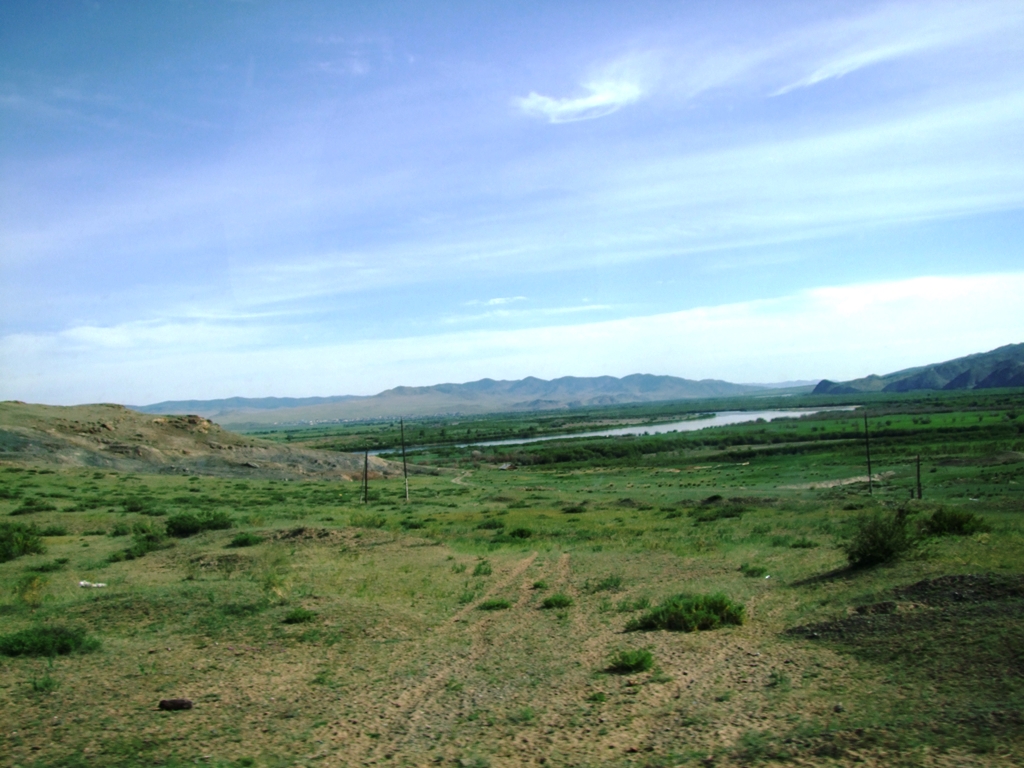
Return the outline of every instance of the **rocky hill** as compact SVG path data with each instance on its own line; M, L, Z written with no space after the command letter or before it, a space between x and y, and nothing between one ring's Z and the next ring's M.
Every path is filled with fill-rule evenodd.
M142 414L119 405L93 405L66 407L35 405L9 401L0 403L0 462L93 467L146 473L191 474L289 479L312 477L346 480L362 477L363 456L280 445L235 434L198 415L158 416ZM370 476L401 474L401 466L370 456Z
M1024 387L1024 343L1000 347L989 352L970 355L944 362L900 371L884 375L874 375L846 382L821 381L813 390L813 394L854 394L864 392L905 392L917 390L960 390L1005 387Z

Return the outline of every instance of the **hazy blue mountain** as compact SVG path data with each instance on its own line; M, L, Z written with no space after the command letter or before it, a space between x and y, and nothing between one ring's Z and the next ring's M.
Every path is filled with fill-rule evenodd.
M231 398L215 400L168 401L134 408L145 413L202 415L223 424L248 425L381 417L542 410L612 404L744 395L765 390L764 386L735 384L717 380L694 381L670 376L635 374L624 377L563 377L549 381L533 377L513 381L488 379L465 383L446 383L422 387L399 386L372 396L350 396L295 398Z

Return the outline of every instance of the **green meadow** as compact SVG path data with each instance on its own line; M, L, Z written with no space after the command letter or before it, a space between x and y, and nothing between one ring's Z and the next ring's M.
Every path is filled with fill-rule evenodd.
M461 448L431 438L469 429L491 438L503 430L580 431L599 422L662 421L723 407L720 402L589 410L579 418L520 415L477 418L471 427L441 419L405 423L412 463L408 503L403 478L370 479L365 501L361 482L127 474L100 469L0 462L0 756L11 767L447 765L459 766L1018 765L1024 760L1024 396L1018 390L922 396L860 396L867 410L872 472L869 489L862 409L684 433ZM391 421L292 433L291 441L393 446ZM163 712L161 699L191 699L192 709ZM781 398L756 407L812 405L812 399Z

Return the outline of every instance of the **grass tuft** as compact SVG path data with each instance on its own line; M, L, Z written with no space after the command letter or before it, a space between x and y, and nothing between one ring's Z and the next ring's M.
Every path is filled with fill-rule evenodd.
M607 672L615 674L631 674L646 671L652 668L654 664L653 654L649 650L643 649L620 650L611 657L609 664L606 668Z
M744 606L733 601L722 593L709 595L696 595L680 594L668 598L649 612L627 623L624 631L640 631L663 630L689 632L699 630L712 630L728 625L738 625L744 622Z
M263 539L259 536L250 532L243 532L234 536L230 543L227 546L231 548L241 548L253 546L262 543Z
M297 624L306 623L312 621L317 617L317 613L300 607L296 607L287 613L282 621L286 624Z
M559 609L568 608L574 604L573 598L563 593L556 593L544 599L542 606L543 609Z

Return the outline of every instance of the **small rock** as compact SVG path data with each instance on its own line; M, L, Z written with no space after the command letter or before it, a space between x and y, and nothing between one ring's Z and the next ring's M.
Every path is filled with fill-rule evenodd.
M834 713L841 713L845 711L845 710L844 706L840 703L836 704L833 708Z
M167 699L159 701L159 709L167 711L184 710L193 709L193 703L190 699L178 698L176 699Z

